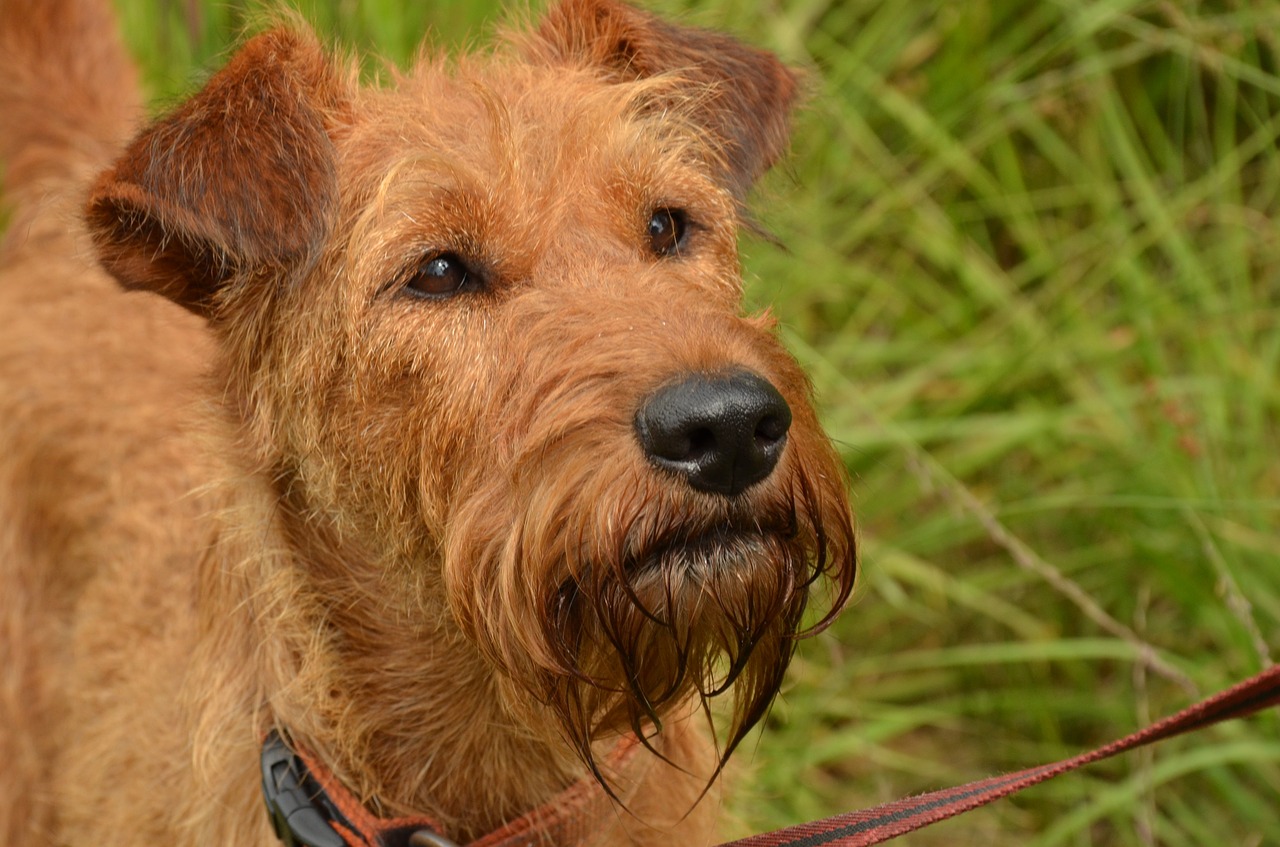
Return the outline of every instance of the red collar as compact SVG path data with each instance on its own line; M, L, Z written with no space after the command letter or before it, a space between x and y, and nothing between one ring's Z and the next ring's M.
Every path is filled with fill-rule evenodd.
M261 757L264 799L275 830L285 847L460 847L442 836L438 823L427 817L382 819L375 816L321 763L302 751L292 749L274 729L264 739ZM569 847L585 842L587 836L597 832L602 818L613 813L613 801L600 784L588 776L574 784L547 803L464 847L532 847L541 843ZM633 737L620 742L610 762L616 768L624 766L640 745Z

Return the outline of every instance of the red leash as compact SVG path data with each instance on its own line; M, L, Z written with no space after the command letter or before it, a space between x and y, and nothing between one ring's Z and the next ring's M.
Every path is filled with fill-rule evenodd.
M1133 734L1089 752L1055 763L983 780L726 843L719 847L869 847L981 806L1077 768L1147 744L1280 705L1280 668L1279 664L1231 688ZM291 847L366 847L370 845L410 844L442 847L453 844L435 834L432 822L425 819L379 820L369 813L318 763L295 754L276 733L269 734L263 749L263 786L268 808L280 839ZM530 814L475 843L471 847L522 847L531 843L578 843L586 827L609 807L608 797L591 782L572 787L558 802ZM619 760L627 758L635 745L622 745Z
M869 847L984 805L1061 774L1132 749L1223 721L1240 717L1280 704L1280 664L1229 689L1126 737L1089 752L1052 764L1028 769L881 805L876 807L790 827L727 843L719 847Z

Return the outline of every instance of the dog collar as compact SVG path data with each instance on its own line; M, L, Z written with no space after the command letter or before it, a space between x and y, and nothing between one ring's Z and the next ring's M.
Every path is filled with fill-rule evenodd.
M438 822L426 817L377 818L325 767L305 752L292 748L278 731L272 730L264 739L261 756L262 788L267 812L278 838L287 847L461 847L443 836ZM563 847L580 844L597 829L601 819L612 812L613 799L598 782L589 777L578 781L547 803L464 847L534 847L548 843ZM641 744L632 736L621 741L609 761L613 768L622 768Z

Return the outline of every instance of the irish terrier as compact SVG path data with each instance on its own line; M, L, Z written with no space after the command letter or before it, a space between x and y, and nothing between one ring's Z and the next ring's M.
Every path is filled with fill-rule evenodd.
M434 845L699 845L713 839L716 778L726 758L770 706L799 635L823 623L851 592L856 548L841 464L816 421L805 376L776 340L768 315L742 316L738 238L748 188L784 152L797 78L772 56L724 36L668 23L613 0L566 0L485 54L452 60L427 57L376 87L360 87L352 63L332 58L296 20L249 40L199 93L139 132L139 95L106 0L0 0L0 138L10 216L0 262L0 837L5 845ZM822 609L803 614L815 589Z

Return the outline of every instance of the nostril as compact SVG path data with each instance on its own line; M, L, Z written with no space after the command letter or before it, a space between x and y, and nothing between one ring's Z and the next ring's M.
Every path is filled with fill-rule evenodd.
M690 426L685 421L673 417L667 409L649 409L636 416L636 425L637 432L647 454L657 461L676 463L696 461L715 450L716 438L710 428Z
M689 448L687 452L687 457L695 461L713 453L716 448L716 438L711 429L703 427L695 430L689 434Z
M767 414L758 423L754 434L757 444L763 448L775 444L785 436L789 428L789 419L785 421L780 416L773 414Z
M660 389L644 403L636 415L635 429L642 447L653 464L682 476L694 489L733 496L769 476L781 455L791 420L791 409L774 386L756 374L742 370L723 375L694 374Z

